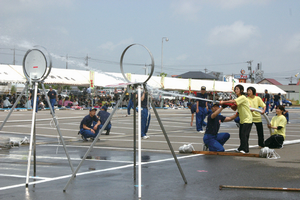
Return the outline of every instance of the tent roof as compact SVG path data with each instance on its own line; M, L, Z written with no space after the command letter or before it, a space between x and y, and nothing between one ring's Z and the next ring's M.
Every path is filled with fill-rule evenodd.
M255 87L258 93L264 93L265 89L268 89L269 93L274 94L280 93L282 94L286 94L286 92L275 85L265 84L236 83L210 80L206 80L177 78L153 76L147 83L148 86L155 88L161 88L167 90L187 90L200 91L201 86L206 86L207 91L215 91L232 92L235 85L240 84L244 86L245 90L250 86ZM88 86L90 83L90 71L81 70L69 69L52 68L49 76L45 79L44 83L47 84L79 85L83 85ZM21 83L25 83L26 79L24 75L22 66L18 65L0 65L1 69L0 76L0 82ZM113 85L122 83L126 82L121 73L116 73L100 72L94 72L94 85L97 86L104 87L108 85ZM147 79L148 75L130 74L131 80L133 82L143 82Z

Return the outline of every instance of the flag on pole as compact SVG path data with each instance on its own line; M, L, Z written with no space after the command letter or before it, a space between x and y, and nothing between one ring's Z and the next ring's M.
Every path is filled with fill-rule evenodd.
M93 89L94 89L94 71L90 71L90 88Z

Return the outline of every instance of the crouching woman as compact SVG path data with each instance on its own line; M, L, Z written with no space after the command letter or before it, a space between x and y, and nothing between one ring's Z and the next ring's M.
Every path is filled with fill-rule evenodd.
M276 113L277 115L272 118L271 123L272 124L268 124L268 128L275 129L273 130L271 135L265 142L265 146L271 148L281 148L283 147L283 143L285 139L285 134L287 121L283 113L285 110L283 106L282 105L278 105L276 109Z

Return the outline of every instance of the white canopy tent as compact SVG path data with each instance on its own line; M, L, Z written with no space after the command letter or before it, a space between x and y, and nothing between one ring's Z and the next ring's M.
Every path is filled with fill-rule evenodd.
M286 94L286 92L278 87L274 85L263 84L241 83L224 82L220 81L187 79L166 77L152 76L150 80L146 83L151 87L160 89L169 90L182 90L186 91L190 89L190 90L195 91L200 91L201 86L206 86L207 91L232 92L235 85L240 84L244 86L245 90L251 86L255 88L258 93L264 93L266 88L270 94L278 94L276 93ZM44 83L47 84L80 85L86 86L90 85L90 71L70 69L52 68L49 76L45 79ZM26 79L24 75L22 66L18 65L0 65L0 82L9 83L25 83ZM94 75L94 86L104 87L110 85L124 83L125 81L121 73L95 72ZM130 74L128 76L132 82L143 82L147 79L148 75Z

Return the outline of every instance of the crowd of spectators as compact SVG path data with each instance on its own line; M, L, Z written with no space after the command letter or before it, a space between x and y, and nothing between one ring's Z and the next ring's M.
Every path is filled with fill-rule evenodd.
M69 96L65 96L59 95L56 104L57 108L74 108L76 109L94 107L99 108L105 105L108 107L114 107L119 99L122 93L116 93L112 95L107 94L99 94L95 96L88 94L83 94L75 95L70 92ZM152 100L155 106L156 107L173 108L186 107L187 105L188 99L181 98L179 99L171 99L173 100L167 99L154 99ZM0 95L0 108L7 109L12 107L16 101L18 97L15 93L12 95ZM16 108L22 108L31 109L31 105L29 97L25 95L23 95L18 103L17 102ZM44 94L40 96L38 104L38 109L42 109L49 108L49 106ZM118 107L127 107L129 100L129 95L126 94L122 102Z

